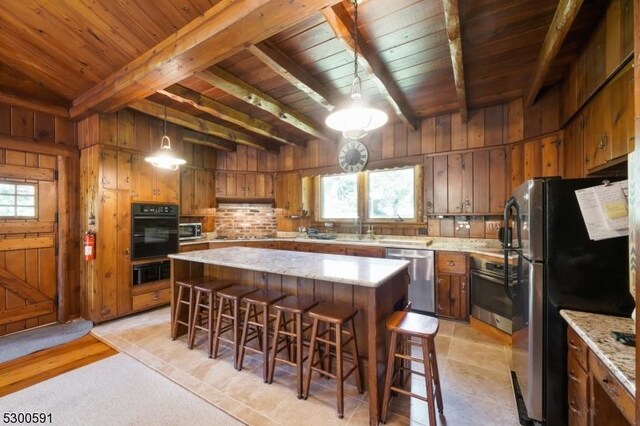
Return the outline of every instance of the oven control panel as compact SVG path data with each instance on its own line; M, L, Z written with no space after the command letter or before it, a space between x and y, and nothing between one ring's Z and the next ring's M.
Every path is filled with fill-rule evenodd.
M179 206L171 204L132 204L132 212L134 216L138 215L157 216L173 216L177 217L179 214Z

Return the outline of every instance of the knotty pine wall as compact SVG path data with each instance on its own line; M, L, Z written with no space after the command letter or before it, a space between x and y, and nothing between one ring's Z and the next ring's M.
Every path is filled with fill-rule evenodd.
M80 308L78 270L80 241L72 225L77 222L78 153L76 147L75 124L69 120L25 107L0 103L0 180L8 180L38 183L38 218L34 220L0 220L0 268L3 272L0 276L0 335L14 332L77 316ZM39 315L47 305L51 307L52 312ZM17 321L10 321L11 318L23 318Z

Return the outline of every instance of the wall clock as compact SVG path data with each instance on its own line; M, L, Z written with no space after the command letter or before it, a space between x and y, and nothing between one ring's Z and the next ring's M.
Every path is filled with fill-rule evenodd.
M368 158L368 152L366 147L359 141L352 140L343 145L338 154L338 162L341 168L346 172L352 172L350 173L361 171L366 165Z

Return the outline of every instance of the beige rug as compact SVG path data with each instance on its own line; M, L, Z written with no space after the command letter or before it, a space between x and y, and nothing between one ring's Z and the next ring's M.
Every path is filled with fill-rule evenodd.
M150 369L140 362L125 354L119 354L61 375L4 397L0 399L0 413L14 412L19 413L51 413L52 424L69 426L80 425L210 425L243 425L240 422L168 379Z

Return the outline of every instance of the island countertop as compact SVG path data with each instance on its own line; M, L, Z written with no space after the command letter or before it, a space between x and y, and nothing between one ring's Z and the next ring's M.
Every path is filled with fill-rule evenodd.
M321 280L374 288L379 286L408 265L409 261L378 258L373 258L317 253L313 253L246 247L230 247L224 248L195 251L169 255L170 258L207 264L285 275Z

